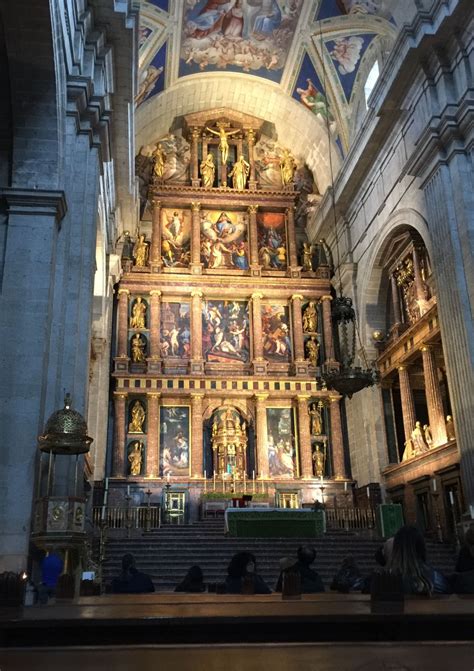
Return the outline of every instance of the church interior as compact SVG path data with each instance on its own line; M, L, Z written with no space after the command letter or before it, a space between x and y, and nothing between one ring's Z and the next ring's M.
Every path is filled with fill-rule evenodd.
M393 629L370 595L309 595L227 596L219 591L233 552L251 550L272 590L285 556L310 543L325 589L348 554L369 572L375 550L405 525L416 528L434 564L453 575L456 555L474 528L474 218L473 120L474 8L470 0L21 0L0 2L0 357L0 549L0 666L5 669L40 668L155 668L157 663L187 669L235 668L420 669L444 669L456 659L460 669L472 667L472 598L406 599L404 609L391 611ZM151 577L156 594L115 598L108 589L127 551ZM58 593L51 603L15 609L41 579L41 563L51 555L61 558ZM170 595L190 565L201 564L213 595Z

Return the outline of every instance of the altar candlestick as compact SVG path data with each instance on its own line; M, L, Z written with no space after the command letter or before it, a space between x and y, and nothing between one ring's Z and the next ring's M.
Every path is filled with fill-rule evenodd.
M451 505L452 506L454 506L454 495L452 490L450 490L449 493L449 497Z
M344 483L344 492L347 492L347 483L348 485L347 481L345 482Z
M166 477L167 484L170 484L171 478L169 470Z
M434 479L433 477L432 482L433 493L436 493L437 491L437 483L435 477Z
M367 486L366 491L368 500L369 498L370 500L370 488Z
M213 475L213 490L215 493L216 489L216 473L214 470Z
M130 496L130 485L127 485L127 496Z
M246 494L246 473L244 469L243 474L243 493Z

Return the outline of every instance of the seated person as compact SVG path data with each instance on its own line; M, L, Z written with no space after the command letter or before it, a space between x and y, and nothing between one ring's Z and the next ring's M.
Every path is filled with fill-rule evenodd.
M178 584L175 588L174 592L200 593L205 591L206 587L203 581L203 573L201 569L198 565L193 565L188 571L182 582Z
M113 579L111 586L111 592L117 594L132 594L149 593L155 591L154 585L151 579L148 575L137 570L134 558L132 554L125 554L122 558L122 571L120 575Z
M271 590L262 578L256 572L256 560L254 555L248 552L240 552L233 557L228 567L228 575L225 581L225 592L231 594L270 594Z
M321 578L317 572L310 567L316 559L316 552L314 548L310 546L299 546L297 553L297 560L293 565L285 570L299 573L301 581L301 593L317 593L325 591L324 585ZM282 588L283 570L277 582L275 591L281 592Z
M474 525L471 525L465 535L465 544L461 547L456 564L456 573L453 577L453 588L455 593L460 594L474 594Z
M334 577L330 586L331 590L341 593L349 593L351 590L356 591L361 589L364 583L361 573L357 564L352 556L349 556L344 559L340 568Z

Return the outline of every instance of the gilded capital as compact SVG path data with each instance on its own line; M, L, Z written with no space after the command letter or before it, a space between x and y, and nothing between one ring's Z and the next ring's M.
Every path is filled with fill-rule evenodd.
M153 198L152 200L152 204L154 209L159 209L161 206L161 200L157 199L158 198Z
M154 399L159 400L161 396L161 393L159 392L147 392L147 394L146 394L148 399Z
M258 404L260 404L264 402L268 397L270 395L262 393L257 393L259 394L255 394L255 398Z
M327 301L333 301L332 296L328 295L325 295L321 297L321 300L322 302Z
M341 401L341 396L332 396L330 395L329 397L330 403L339 403L340 399Z
M298 403L305 403L306 405L307 401L311 398L311 395L307 394L300 394L296 396Z
M191 297L197 297L201 298L203 297L203 293L202 291L198 289L195 289L191 291Z
M193 127L191 135L193 140L197 141L199 137L200 133L200 129L197 127Z
M256 214L258 210L259 205L250 205L249 204L248 209L249 214Z
M128 289L120 288L117 293L119 295L123 294L130 295L130 291Z
M263 294L258 292L254 292L253 294L252 292L251 299L254 300L258 299L262 299L264 298Z
M298 300L304 300L304 299L303 295L299 294L294 294L291 296L291 300L293 301Z
M191 205L192 211L195 212L199 212L201 208L201 203L199 202L192 202Z
M159 290L154 289L149 292L150 296L156 296L160 297L162 294L163 293Z
M128 394L127 393L119 392L114 392L113 395L115 400L126 400L128 396Z
M250 129L247 130L247 135L248 141L249 143L253 143L255 139L255 134L254 130L250 128Z
M201 392L191 392L190 396L192 401L193 400L200 401L201 399L202 401L205 396L205 393Z
M428 344L424 343L423 342L420 346L420 350L421 352L430 351L432 348L432 346Z

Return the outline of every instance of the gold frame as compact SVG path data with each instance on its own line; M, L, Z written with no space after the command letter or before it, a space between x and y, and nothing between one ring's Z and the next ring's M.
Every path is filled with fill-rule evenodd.
M161 471L161 408L177 408L184 407L189 409L189 415L188 419L189 425L189 449L188 472L188 477L191 477L192 467L191 469L192 459L192 452L193 448L192 445L193 441L192 430L192 407L190 403L188 404L183 403L179 404L173 403L163 403L159 405L158 422L158 470ZM186 476L175 475L171 475L171 477L184 477ZM163 478L165 477L162 473L159 477Z
M295 474L292 478L297 479L301 478L300 469L300 459L299 448L298 429L296 409L292 403L291 405L269 405L265 406L266 416L267 434L266 438L268 439L268 410L273 409L286 410L290 408L293 421L294 440L295 454ZM271 477L269 473L269 480L277 480L279 478ZM267 453L268 451L268 445L267 447Z

